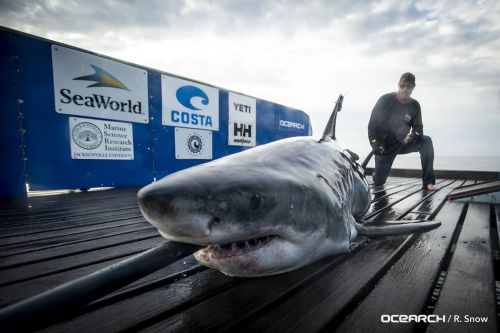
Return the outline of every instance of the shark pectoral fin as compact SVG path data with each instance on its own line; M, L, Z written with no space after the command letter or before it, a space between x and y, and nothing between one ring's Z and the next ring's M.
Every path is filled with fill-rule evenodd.
M440 221L417 220L404 223L398 223L402 221L392 221L397 223L387 223L383 225L372 226L368 225L363 225L356 223L356 227L359 236L374 237L381 237L385 236L405 234L410 233L414 233L427 231L435 228L441 225Z

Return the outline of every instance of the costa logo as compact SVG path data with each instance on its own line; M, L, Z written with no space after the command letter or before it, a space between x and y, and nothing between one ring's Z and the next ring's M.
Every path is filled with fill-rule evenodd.
M174 77L162 75L162 124L165 125L213 130L218 130L219 112L219 94L218 89Z

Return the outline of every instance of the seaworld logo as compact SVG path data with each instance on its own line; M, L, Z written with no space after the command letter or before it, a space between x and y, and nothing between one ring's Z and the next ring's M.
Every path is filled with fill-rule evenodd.
M59 90L60 98L60 103L67 104L78 107L85 107L95 109L117 111L136 114L143 114L142 101L134 101L131 99L119 100L109 96L98 94L81 94L73 93L71 89L63 88ZM106 87L126 90L130 92L129 88L112 75L98 66L90 65L95 70L94 74L74 78L73 80L91 81L96 83L87 86L87 88L100 87Z
M204 108L200 105L208 106L210 101L208 95L201 89L195 86L190 85L186 85L177 89L176 94L176 98L179 103L187 109L194 111L199 111ZM181 123L185 125L190 125L213 126L212 116L176 110L172 110L171 115L171 121L174 123Z
M99 67L94 65L89 65L94 69L94 73L90 75L83 76L72 79L75 80L79 80L97 82L86 87L107 87L121 89L125 90L130 91L127 86L126 86L111 74Z

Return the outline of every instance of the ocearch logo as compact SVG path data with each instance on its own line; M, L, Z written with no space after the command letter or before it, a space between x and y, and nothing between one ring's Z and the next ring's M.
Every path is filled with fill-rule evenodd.
M304 124L301 123L284 120L280 120L280 126L283 127L291 128L300 130L304 130L305 128Z
M381 316L381 323L418 323L422 322L425 323L431 323L446 322L446 315L440 315L442 316L432 314L428 315L391 315L385 314Z

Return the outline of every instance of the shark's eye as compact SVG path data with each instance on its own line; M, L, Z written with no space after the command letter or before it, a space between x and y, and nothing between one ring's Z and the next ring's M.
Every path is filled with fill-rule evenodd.
M250 205L249 205L251 210L256 210L260 205L262 200L261 197L257 194L255 194L251 196L250 201Z

